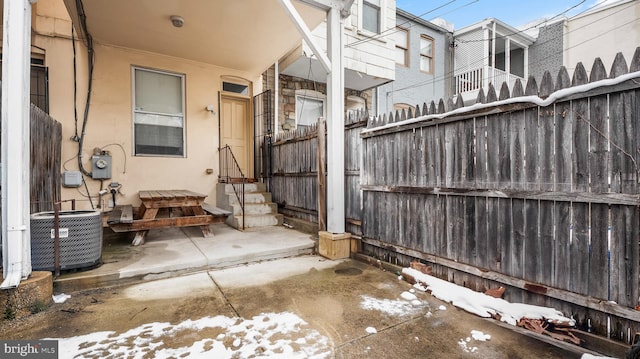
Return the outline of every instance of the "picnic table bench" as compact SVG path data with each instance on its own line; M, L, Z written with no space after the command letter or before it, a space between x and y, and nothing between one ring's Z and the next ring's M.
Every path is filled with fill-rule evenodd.
M136 235L132 243L134 246L143 244L148 230L159 228L176 227L199 226L204 237L214 237L208 224L224 222L231 212L213 206L204 202L206 195L186 190L146 190L138 192L141 204L136 214L133 214L133 207L129 205L115 207L107 221L108 225L116 232L126 232L135 231ZM169 217L156 217L161 209L169 209ZM174 216L173 209L180 209L180 215Z

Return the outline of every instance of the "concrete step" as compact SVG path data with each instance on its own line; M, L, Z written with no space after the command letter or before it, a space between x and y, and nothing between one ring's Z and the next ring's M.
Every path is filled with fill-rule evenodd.
M262 192L266 192L266 185L263 183L259 182L255 182L253 183L245 183L244 186L245 193ZM232 184L228 184L224 183L226 184L218 184L220 185L224 188L224 192L227 193L234 193L234 185ZM235 184L235 185L239 191L241 190L242 186L241 184Z
M250 215L273 214L277 214L277 204L272 202L264 203L245 203L245 210L244 208L245 215ZM235 203L231 205L231 210L232 214L237 216L242 215L242 209L240 204Z
M260 192L258 193L245 193L244 200L245 204L257 204L272 203L272 198L271 193L267 192ZM239 200L235 194L236 193L227 194L228 200L229 205L238 205L240 204Z
M261 215L255 215L235 216L235 215L227 217L226 223L232 227L239 229L243 229L243 221L245 229L258 227L275 226L282 224L283 216L282 214L263 214Z

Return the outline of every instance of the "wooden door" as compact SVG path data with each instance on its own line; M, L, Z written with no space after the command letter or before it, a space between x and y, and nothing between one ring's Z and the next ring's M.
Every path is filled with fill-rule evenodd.
M221 147L229 145L242 171L246 177L251 178L253 174L252 156L252 147L251 143L252 137L250 117L250 99L221 95Z

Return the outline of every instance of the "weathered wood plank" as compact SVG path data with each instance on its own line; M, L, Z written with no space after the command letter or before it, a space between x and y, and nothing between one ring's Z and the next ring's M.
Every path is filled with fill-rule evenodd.
M571 277L570 286L570 290L585 295L589 295L589 270L588 266L589 250L589 204L573 203L572 229L573 228L571 241L569 249L570 251L570 272Z
M611 206L612 217L611 246L610 252L611 262L611 271L610 275L611 281L611 300L623 305L634 307L638 304L638 263L640 263L638 245L638 209L626 206Z
M108 218L107 222L108 224L117 223L131 223L133 220L133 207L130 205L117 205L111 212Z
M475 150L475 160L476 162L474 167L475 173L475 188L487 188L487 153L486 149L487 139L487 130L486 117L476 117L474 122L476 127L475 134L476 143Z
M572 117L573 132L573 148L577 150L573 153L572 170L572 190L581 192L585 192L589 191L589 153L587 149L589 148L589 125L588 121L589 115L589 108L588 99L572 100L572 106L569 112L569 116ZM574 76L572 82L572 86L586 84L588 80L586 71L580 62L574 71Z
M525 219L523 251L522 252L524 265L523 278L527 280L539 283L543 283L542 267L543 265L543 256L548 256L550 252L544 252L541 244L539 223L540 211L540 206L539 201L531 200L526 200L524 204L524 215Z
M464 234L466 245L464 259L465 263L474 264L478 262L478 246L477 242L480 240L477 233L476 220L476 198L465 198L464 201Z
M487 229L487 235L486 239L487 243L486 258L486 263L482 266L500 272L504 271L504 267L502 263L503 234L500 227L501 224L500 219L500 206L503 200L495 198L486 197L487 207L486 223Z
M436 147L435 152L435 156L436 160L434 163L435 172L436 176L436 186L444 186L446 177L446 161L443 161L446 155L445 151L446 149L446 139L445 126L436 126L436 130L435 137L436 138L435 145Z
M216 207L208 203L202 203L201 208L206 212L211 215L215 217L225 217L225 218L231 215L232 213L231 211L225 210L221 208Z
M489 238L488 227L488 212L487 205L488 199L485 197L475 197L475 212L474 216L475 222L475 250L473 264L485 268L492 268L490 265L491 261L495 256L490 257L489 250L489 242L492 240ZM495 239L493 239L493 240L495 244Z
M371 185L362 185L362 189L366 191L386 192L397 193L441 194L470 197L481 196L497 198L504 198L525 199L575 202L580 203L596 203L613 204L632 205L630 206L640 205L640 198L636 195L630 195L614 193L599 194L588 192L583 193L577 192L561 192L527 191L497 190L473 189L446 188L438 187L419 187L397 186Z
M555 215L555 203L552 201L539 201L539 226L538 230L539 234L538 238L540 251L538 257L539 264L537 281L546 285L553 285L553 277L555 269L555 257L556 253L555 242L555 233L556 223L554 215ZM530 255L527 250L527 256L530 257Z
M540 188L539 166L541 166L540 155L540 142L545 140L539 136L540 127L539 122L539 114L542 109L538 108L524 110L523 117L524 125L523 136L523 145L526 161L526 166L523 165L523 173L520 180L521 188L531 190L539 190Z
M509 115L505 113L495 117L500 123L500 133L498 139L498 150L499 154L498 171L498 189L505 189L510 187L512 182L512 174L511 170L512 154L511 148L512 126Z
M558 288L562 288L570 290L571 280L571 254L570 247L572 231L571 228L571 204L567 202L556 202L554 214L555 224L554 261L554 269L552 286Z
M611 167L611 192L634 193L638 193L638 162L640 155L637 150L638 146L638 134L640 134L640 125L638 124L640 117L640 104L638 104L638 91L634 92L612 93L609 98L610 139L611 147L610 159Z
M608 228L609 208L607 205L597 204L591 204L590 239L588 262L589 273L588 277L589 295L601 299L609 300L609 261L608 238Z
M152 229L171 227L200 226L215 223L220 223L224 222L224 218L220 217L216 217L209 215L196 215L198 216L176 217L134 220L132 223L119 223L109 226L116 232L141 231Z
M517 288L529 290L533 287L538 291L549 297L576 304L583 307L640 322L640 311L620 305L614 302L608 301L604 301L585 295L557 288L544 286L537 283L532 283L522 279L484 268L480 268L435 255L427 254L406 248L396 247L393 249L398 252L412 257L421 259L429 263L450 268L468 273L472 275L501 283ZM368 238L363 238L363 242L369 245L380 247L385 247L386 243Z
M555 125L554 120L556 108L552 105L544 108L540 108L538 113L539 133L538 139L539 143L538 147L539 154L534 155L534 159L538 164L539 171L538 175L539 185L539 189L545 191L551 191L555 190L555 166L556 160L554 150L556 146L555 141L556 137L555 132ZM529 152L527 152L527 162L529 162Z
M526 133L526 125L528 124L527 111L519 111L515 113L511 113L508 120L504 119L503 120L508 121L511 127L510 146L510 173L511 183L509 187L515 189L529 189L526 183L525 166L525 154L530 140L526 136L530 135L530 133ZM537 108L528 110L537 112ZM537 133L535 138L537 141Z
M524 259L525 241L527 229L526 214L526 209L525 204L529 201L518 199L514 199L512 202L512 211L511 215L513 224L510 251L503 254L506 256L510 256L510 269L507 273L515 277L524 278L524 274L525 270L524 265L525 264Z
M486 188L491 189L499 189L501 152L500 151L501 123L497 120L496 116L486 116L486 123L487 132L486 141L486 145L487 175Z
M590 132L589 147L589 179L590 191L598 193L604 193L609 191L609 186L608 182L609 178L609 157L608 150L609 128L607 118L607 95L593 97L589 99L589 107L588 116L584 115L580 116L580 119L589 125ZM597 81L606 78L606 71L601 61L597 58L591 72L591 82Z
M553 188L554 191L567 192L572 190L572 150L574 142L573 135L574 121L575 117L572 114L571 107L571 103L567 102L561 102L555 104L555 146L555 160L554 162L555 168Z

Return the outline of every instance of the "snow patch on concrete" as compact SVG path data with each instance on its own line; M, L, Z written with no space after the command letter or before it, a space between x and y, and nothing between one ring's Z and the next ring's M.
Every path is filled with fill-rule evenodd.
M248 358L254 356L290 358L331 358L332 341L317 331L310 328L306 322L292 312L262 314L249 319L220 316L203 318L196 320L187 320L175 325L167 322L146 324L122 333L106 331L68 338L51 338L59 341L59 358L63 359L81 357L88 358L105 357L139 359L151 357L158 358ZM202 338L192 334L218 330L224 332L213 338ZM175 338L184 338L177 343Z

